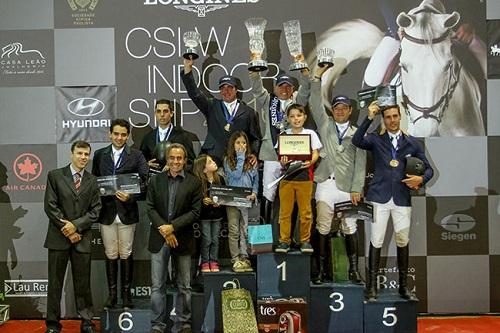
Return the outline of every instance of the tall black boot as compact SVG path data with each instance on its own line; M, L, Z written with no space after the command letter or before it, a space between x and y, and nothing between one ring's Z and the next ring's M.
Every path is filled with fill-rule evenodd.
M323 235L318 232L318 253L319 254L315 255L317 262L317 269L318 267L317 275L313 280L314 285L315 284L322 284L324 280L325 273L325 264L327 249L326 250L328 236L327 235Z
M263 198L261 202L261 209L260 214L265 224L271 224L272 222L272 214L273 202L268 200L265 198Z
M407 283L408 272L409 260L409 248L407 244L405 247L397 247L397 259L399 274L399 293L402 298L413 301L417 300L416 296L409 290Z
M376 248L370 243L369 253L369 257L368 276L366 288L366 296L368 301L375 301L377 298L377 277L379 269L380 259L381 248Z
M108 284L109 295L104 305L104 309L111 309L115 307L117 303L117 285L118 263L118 259L110 259L106 258L105 262L106 268L106 273Z
M131 290L133 275L133 259L131 254L127 259L120 259L121 267L121 286L122 290L123 308L125 309L129 309L133 308L133 303L132 299Z
M346 250L349 262L349 280L356 284L362 284L363 280L359 272L358 267L358 241L357 232L351 234L346 234L345 236L346 246Z

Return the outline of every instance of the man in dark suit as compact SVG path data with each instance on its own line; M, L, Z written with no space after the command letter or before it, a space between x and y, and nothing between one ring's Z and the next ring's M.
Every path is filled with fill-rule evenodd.
M195 156L192 139L188 132L186 132L182 127L176 126L172 123L174 115L174 109L171 101L166 99L161 99L156 101L155 110L155 116L158 127L144 136L140 148L150 167L157 170L161 170L164 165L161 165L154 155L155 148L160 142L167 141L171 143L180 143L186 148L187 154L187 160L188 166L192 166Z
M148 214L151 222L149 244L148 248L151 253L151 272L152 286L151 299L153 316L151 333L159 333L164 332L168 313L166 307L166 296L167 264L171 255L176 271L176 283L178 290L175 303L176 309L176 320L175 329L182 333L191 333L191 289L190 285L191 255L194 251L194 239L192 225L194 221L198 219L201 208L201 182L193 175L185 171L186 159L186 150L182 145L174 143L167 148L167 162L168 170L153 177L150 182L146 199Z
M91 247L91 224L97 221L101 207L101 203L95 177L84 169L89 161L91 149L90 145L84 141L75 141L71 147L71 163L65 167L49 171L44 201L44 208L49 220L49 224L44 246L49 249L48 260L48 291L46 324L47 328L46 333L56 333L61 331L60 316L60 302L68 260L71 262L72 273L77 311L82 320L81 327L81 333L90 333L95 332L94 326L91 320L93 316L93 307L90 286Z
M105 308L112 308L116 306L117 300L117 288L118 260L120 258L122 295L124 309L133 307L131 292L131 285L133 274L133 265L132 250L136 223L139 223L139 213L137 201L140 195L132 195L118 190L115 196L105 196L101 198L103 206L99 218L100 227L106 258L106 269L108 284L109 296L104 305ZM94 156L92 172L96 177L123 174L137 173L145 181L149 171L148 165L142 153L138 150L128 147L126 143L130 133L130 125L125 119L117 119L112 121L110 128L110 137L112 144L96 151Z
M260 145L261 133L258 118L256 112L242 101L237 99L237 78L227 75L220 78L219 83L219 88L222 99L208 98L197 86L192 71L194 60L184 59L184 69L181 73L181 77L190 98L203 114L207 121L207 135L204 143L201 149L201 152L209 155L216 160L218 165L222 165L223 155L230 137L234 132L241 131L245 132L249 139L252 150L255 154L258 154ZM257 161L256 155L251 155L251 162L253 166Z
M381 110L376 100L368 106L368 115L352 138L352 143L358 147L372 152L374 163L374 176L370 184L365 198L373 203L374 219L371 229L369 256L369 269L367 283L367 297L369 301L374 301L377 296L377 274L379 269L380 253L384 239L389 216L392 217L397 248L399 279L399 294L406 299L412 300L416 298L407 286L409 251L408 247L411 216L411 200L410 189L417 189L428 182L433 177L433 170L425 155L424 149L417 139L404 133L400 128L401 116L399 106L388 106ZM416 157L423 161L425 168L424 176L405 174L406 160L409 156ZM378 133L372 133L365 135L375 116L380 111L385 129Z

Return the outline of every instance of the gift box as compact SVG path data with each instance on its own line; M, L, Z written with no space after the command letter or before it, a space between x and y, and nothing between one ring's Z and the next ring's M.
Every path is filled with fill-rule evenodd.
M307 302L302 298L275 299L271 298L264 298L257 301L257 320L259 333L307 333Z
M248 252L253 255L261 253L268 253L272 252L273 239L272 232L272 228L271 224L266 224L262 225L248 225Z

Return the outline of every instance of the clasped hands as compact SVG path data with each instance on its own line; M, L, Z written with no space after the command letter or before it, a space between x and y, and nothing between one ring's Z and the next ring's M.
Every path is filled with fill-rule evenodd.
M172 248L176 248L178 246L178 242L177 239L174 234L174 229L172 225L170 224L165 224L158 227L158 230L160 233L164 238L168 246Z
M77 231L76 227L71 221L64 219L60 219L60 221L64 223L64 226L60 229L64 236L68 238L72 244L76 243L80 241L82 237L83 236L75 231Z

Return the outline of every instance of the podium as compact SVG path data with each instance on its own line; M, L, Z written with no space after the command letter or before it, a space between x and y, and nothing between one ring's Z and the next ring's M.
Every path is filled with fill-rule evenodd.
M310 332L349 333L356 333L363 332L363 319L364 309L363 305L364 297L364 285L360 285L349 283L327 283L320 285L311 285L310 316L311 319L309 327Z
M392 290L384 289L380 289L376 302L364 302L364 332L377 333L417 333L417 305L418 301L409 301L401 298L398 293Z
M149 333L151 329L151 318L150 301L146 299L139 300L135 299L133 304L135 305L133 309L126 310L122 308L116 308L102 311L100 319L101 329L101 333Z

